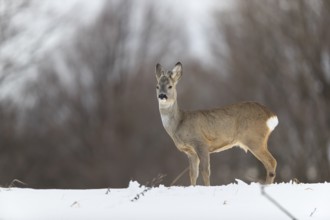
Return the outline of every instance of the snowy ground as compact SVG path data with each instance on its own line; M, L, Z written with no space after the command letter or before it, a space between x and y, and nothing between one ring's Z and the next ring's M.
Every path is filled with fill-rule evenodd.
M117 219L167 219L247 219L291 219L261 193L261 186L255 183L248 185L238 180L237 184L207 187L200 186L194 187L162 187L148 188L141 186L136 182L131 182L128 188L124 189L67 190L41 190L14 188L0 188L0 220L21 219L45 220L50 219ZM265 187L265 192L275 200L297 219L330 219L330 183L316 184L297 184L288 183L284 184L276 184Z

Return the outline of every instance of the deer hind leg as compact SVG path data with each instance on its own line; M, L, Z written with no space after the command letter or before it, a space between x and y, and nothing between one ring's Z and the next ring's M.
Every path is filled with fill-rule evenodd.
M253 149L251 149L252 154L260 161L262 162L267 172L267 174L265 184L270 184L274 182L275 177L276 173L276 169L277 163L275 159L272 155L268 150L267 147L263 147L265 148Z
M198 154L193 153L192 154L188 154L189 164L189 168L190 179L191 185L195 186L196 184L199 173L199 165L200 161L197 155Z
M245 140L244 143L248 148L253 155L263 164L267 172L267 174L265 184L270 184L274 182L275 177L276 173L276 169L277 163L275 159L269 151L267 147L267 136L261 136L251 139Z

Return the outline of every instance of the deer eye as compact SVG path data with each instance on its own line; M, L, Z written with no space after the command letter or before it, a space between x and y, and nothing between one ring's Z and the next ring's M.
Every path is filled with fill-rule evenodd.
M173 86L169 86L168 89L171 89L172 87Z
M156 86L156 89L159 89L159 86Z

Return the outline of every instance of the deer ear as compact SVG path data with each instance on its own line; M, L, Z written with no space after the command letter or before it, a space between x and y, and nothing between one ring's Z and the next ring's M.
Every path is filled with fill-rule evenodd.
M159 81L159 80L162 74L163 76L164 72L164 71L162 66L158 63L157 62L155 73L156 73L156 77L158 81Z
M171 77L174 81L178 81L181 78L183 70L182 72L182 66L181 62L178 62L175 66L172 71Z

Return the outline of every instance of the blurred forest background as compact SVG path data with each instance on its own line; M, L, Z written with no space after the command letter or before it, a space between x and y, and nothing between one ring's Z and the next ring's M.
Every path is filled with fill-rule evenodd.
M160 174L166 174L163 184L168 185L189 165L186 156L177 150L161 124L155 92L156 80L154 71L157 61L169 69L179 60L183 63L183 77L178 86L180 106L184 109L194 109L211 108L246 100L260 101L278 114L280 123L271 136L269 147L278 162L276 182L289 181L295 178L302 182L330 182L330 0L236 0L226 7L213 7L207 13L209 20L200 33L207 48L207 54L199 54L191 48L194 43L191 31L186 29L189 18L184 18L185 4L164 4L159 1L101 1L99 8L90 15L88 21L81 22L73 14L86 13L80 8L75 8L64 16L58 13L47 12L45 16L52 17L52 22L48 23L35 11L32 18L26 17L39 3L33 0L0 0L0 186L8 186L14 178L24 182L30 187L43 188L77 188L126 187L131 179L144 184ZM237 178L247 182L262 180L266 174L263 166L249 153L235 149L211 155L211 185L229 184ZM27 26L21 25L20 19L29 19L36 25L38 36L29 35ZM189 185L188 172L175 184Z

